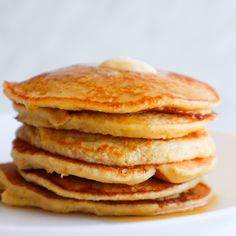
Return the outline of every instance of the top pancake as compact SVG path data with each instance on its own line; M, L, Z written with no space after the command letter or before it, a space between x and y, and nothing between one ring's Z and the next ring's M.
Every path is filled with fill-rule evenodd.
M214 89L208 85L185 76L167 72L147 73L143 73L125 70L119 70L106 67L79 65L69 67L41 74L28 80L19 83L7 82L4 83L4 90L8 97L17 103L23 104L29 108L45 107L52 108L57 108L67 110L89 110L110 113L127 113L153 109L153 110L189 113L208 113L210 109L219 103L219 97Z

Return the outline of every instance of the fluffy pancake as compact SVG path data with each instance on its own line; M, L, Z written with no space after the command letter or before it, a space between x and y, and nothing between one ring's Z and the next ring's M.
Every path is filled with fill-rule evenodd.
M176 162L158 165L155 175L157 178L165 180L172 183L182 183L203 175L208 173L213 168L215 164L216 159L213 155L213 157L205 158L197 158L180 162Z
M202 158L212 156L215 152L215 147L212 138L205 132L201 132L189 135L185 137L174 139L164 140L139 139L119 137L114 137L107 135L92 134L66 130L57 130L45 128L40 128L24 125L17 131L16 136L21 139L39 148L64 156L92 163L98 163L106 165L129 166L151 164L158 164L193 159L200 156Z
M27 182L19 175L14 164L2 164L0 167L0 181L5 190L2 195L2 202L8 205L17 206L38 207L42 209L59 213L78 212L92 213L98 215L154 215L189 210L207 204L211 196L211 190L207 185L200 183L193 188L179 195L175 198L152 200L126 201L91 201L77 200L68 198L64 198L53 193L43 188Z
M53 108L58 108L66 110L89 110L110 113L127 113L153 109L157 110L193 113L202 113L209 112L210 109L218 104L220 99L218 95L214 89L208 85L185 76L167 72L157 72L156 74L148 73L141 73L96 66L76 65L69 67L41 74L30 79L19 83L9 82L4 82L4 90L7 96L16 103L24 104L28 108L46 107Z
M201 130L211 121L216 117L214 113L204 116L198 117L191 115L163 113L153 111L137 113L121 114L110 114L101 112L85 111L80 111L70 112L65 110L48 108L39 108L31 110L22 105L14 103L14 107L18 114L17 119L20 121L33 126L50 128L72 130L77 130L88 133L97 133L107 135L126 137L157 139L162 139L180 137Z
M32 182L40 186L44 187L53 192L63 197L72 198L80 200L91 200L95 201L106 200L141 200L154 199L173 196L189 189L195 186L200 182L199 178L192 181L181 184L174 184L168 183L164 181L153 178L148 180L143 183L132 186L117 184L106 184L95 181L88 180L72 176L67 176L62 178L57 174L49 174L42 170L32 170L19 171L20 175L28 182Z
M19 140L16 140L13 147L12 154L14 161L20 169L44 169L50 173L56 172L62 176L72 175L80 177L94 180L105 183L116 183L134 185L145 181L151 177L155 174L156 170L154 166L140 166L127 168L125 167L120 167L108 166L100 164L89 163L61 156L44 151L34 147L26 143Z
M119 183L131 185L137 184L143 182L156 174L157 177L174 183L182 183L201 176L209 171L213 166L215 161L215 157L203 158L198 158L193 160L173 163L165 164L162 169L162 165L154 165L127 167L108 166L99 164L88 163L72 159L46 152L37 148L36 148L25 142L20 140L14 140L12 155L19 169L43 169L50 173L55 172L63 176L71 175L88 179L90 179L105 183Z

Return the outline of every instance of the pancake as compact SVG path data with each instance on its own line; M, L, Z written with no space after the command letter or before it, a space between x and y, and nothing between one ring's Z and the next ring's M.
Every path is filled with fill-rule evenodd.
M0 182L0 197L1 199L1 195L4 190L4 186L1 184L1 180Z
M72 66L44 73L22 82L4 82L4 92L14 102L25 105L29 109L40 107L56 108L75 111L84 110L88 110L109 113L130 113L153 109L160 111L169 111L185 113L195 113L200 114L212 112L210 110L218 104L220 100L219 96L213 88L206 84L185 76L169 72L143 73L125 70L118 70L113 68L98 66L75 65Z
M116 183L132 185L144 182L156 174L158 178L166 180L169 182L180 183L186 182L201 176L209 171L213 166L215 161L215 157L203 158L199 158L195 160L186 161L173 163L167 164L166 163L162 169L162 165L154 165L126 167L109 166L84 162L46 152L18 139L14 141L12 155L19 169L25 170L26 169L43 169L50 173L56 172L62 176L66 176L71 175L88 179L94 180L105 183Z
M90 213L98 215L154 215L175 212L179 212L188 210L205 205L207 204L211 196L211 190L205 183L200 183L193 188L185 192L180 194L176 198L163 199L131 201L92 201L78 200L61 197L46 189L27 182L19 175L14 164L0 164L0 181L5 189L2 195L2 202L8 205L14 206L35 207L41 208L45 210L59 213L78 212Z
M154 178L148 180L143 183L132 186L125 185L121 184L106 184L95 181L88 180L72 176L67 176L62 178L57 174L50 174L43 170L38 170L30 169L32 170L19 171L20 174L26 181L34 183L40 186L44 187L53 192L63 197L72 198L80 200L91 200L95 201L106 200L110 200L114 201L121 200L142 200L164 198L174 196L191 188L197 185L201 180L198 178L183 184L173 184Z
M127 167L120 167L108 166L100 164L89 163L61 156L44 151L34 147L25 142L18 140L16 140L13 145L12 155L15 162L20 169L45 169L49 173L55 172L63 176L72 175L97 181L105 183L116 183L133 185L144 182L155 174L156 170L154 166L142 166L126 168Z
M165 164L159 165L156 169L156 171L155 176L160 179L173 183L182 183L204 175L211 171L215 165L216 158L214 157L210 157L208 158L198 158L190 160L188 160L180 162L176 162Z
M104 165L127 166L154 164L159 164L193 159L200 156L202 158L214 155L215 151L215 147L212 138L208 135L206 131L200 132L176 139L162 140L140 139L117 137L106 135L83 133L77 131L59 130L44 128L40 128L24 125L17 131L16 136L21 139L39 148L41 148L52 153L55 153L67 157L92 163L104 164Z
M26 108L25 106L15 103L14 108L18 113L17 120L18 120L32 126L58 129L75 130L88 133L97 133L107 135L136 138L159 139L163 139L181 137L200 130L204 129L207 124L215 118L215 114L213 113L208 115L197 117L197 116L181 114L162 113L153 111L137 113L121 114L110 114L101 112L85 111L79 111L71 112L59 109L43 108L39 108L32 110Z

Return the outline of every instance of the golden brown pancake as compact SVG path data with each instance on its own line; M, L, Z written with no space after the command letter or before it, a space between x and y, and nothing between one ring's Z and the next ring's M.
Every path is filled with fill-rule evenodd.
M4 188L5 187L1 184L1 180L0 183L0 199L1 197L2 192L3 194Z
M44 169L50 173L56 172L62 176L72 175L97 181L105 183L114 183L127 184L132 185L144 182L155 174L156 170L154 166L143 166L131 167L127 168L125 167L109 166L98 164L90 163L73 159L50 153L34 147L25 142L19 140L15 140L12 154L14 161L17 165L19 169Z
M220 99L218 95L214 89L208 85L185 76L167 72L158 72L155 74L132 72L134 71L117 70L110 68L95 66L76 65L69 67L41 74L30 79L19 83L9 82L4 82L4 90L7 96L16 103L23 104L29 108L45 107L52 108L57 108L67 110L89 110L110 113L127 113L136 112L153 109L161 111L169 111L191 113L205 113L218 104Z
M191 115L181 114L162 113L154 111L124 114L110 114L101 112L87 111L78 111L70 112L65 110L48 108L39 108L31 110L22 105L14 103L14 107L18 114L17 119L20 121L32 126L58 129L77 130L88 133L97 133L107 135L136 138L163 139L181 137L200 130L204 129L207 124L214 119L216 115L214 113L200 117Z
M164 164L158 165L155 175L157 178L173 183L182 183L204 175L211 171L215 165L216 158L213 156L214 157L204 158L197 158L180 162L175 162Z
M156 174L157 177L174 183L181 183L189 181L201 176L211 170L214 165L215 157L203 158L199 158L192 160L167 164L159 165L150 165L127 167L113 166L109 166L84 162L50 153L39 149L21 140L18 139L14 141L12 155L19 169L43 169L50 173L56 172L62 176L66 176L71 175L88 179L90 179L105 183L118 183L132 185L144 182Z
M130 201L88 201L65 198L57 195L43 188L27 182L19 175L14 164L8 164L0 164L0 181L5 190L2 195L2 202L8 205L14 206L37 207L45 210L59 213L78 212L92 213L98 215L154 215L175 212L179 212L188 210L205 205L207 204L211 196L211 190L207 185L200 183L193 188L183 193L179 194L176 198L148 200Z
M178 194L196 186L200 182L200 178L187 182L183 184L173 184L154 178L152 178L140 184L134 186L130 186L121 184L106 184L95 181L88 180L72 176L68 176L61 178L60 175L54 173L50 174L43 170L32 170L20 170L19 172L22 177L28 182L32 182L40 186L44 187L53 192L63 197L72 198L80 200L91 200L95 201L106 200L111 200L115 201L120 200L142 200L153 199L176 196Z
M45 128L40 128L24 125L17 131L16 136L21 139L39 148L41 148L52 153L55 153L67 157L92 163L104 164L105 165L128 166L152 164L163 164L163 163L180 161L192 159L199 157L203 158L211 156L215 154L215 147L212 138L204 131L189 135L181 138L164 140L139 139L119 137L114 137L107 135L92 134L66 130L57 130Z

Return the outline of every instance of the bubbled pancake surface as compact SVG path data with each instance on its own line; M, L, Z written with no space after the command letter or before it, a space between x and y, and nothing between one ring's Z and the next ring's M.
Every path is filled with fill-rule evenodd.
M122 71L94 66L78 65L73 66L41 74L30 79L19 83L7 82L4 83L4 91L10 99L17 103L23 104L27 107L32 108L41 107L58 108L66 110L88 110L112 113L127 113L153 109L164 111L174 110L176 112L192 112L201 113L212 108L218 104L220 99L215 90L208 85L185 76L167 72L158 72L154 74L139 73L130 71Z
M39 108L31 110L22 105L14 103L14 107L18 114L17 119L20 121L33 126L50 128L72 130L77 130L88 133L97 133L107 135L136 138L162 139L180 137L204 129L207 124L214 119L216 115L213 113L203 116L198 117L193 115L180 114L166 113L162 113L154 111L124 114L115 114L90 111L80 111L70 112L65 110L48 108Z
M197 157L207 157L212 156L215 152L215 147L212 138L205 131L192 134L181 138L164 140L144 139L139 139L119 137L114 137L107 135L92 134L66 130L59 130L44 128L40 128L24 125L17 131L16 136L21 139L37 147L63 156L94 163L98 163L107 165L128 166L151 164L160 164L170 162L180 161L189 159L193 159Z
M131 167L111 166L96 164L80 161L50 153L37 148L21 140L18 139L14 141L12 155L19 169L25 170L26 169L43 169L50 173L56 172L62 176L66 176L71 175L94 180L105 183L119 183L133 185L143 182L155 175L160 179L167 180L168 182L181 183L189 181L199 177L211 170L214 165L215 157L201 158L179 162L169 163L161 165L140 165Z
M59 213L78 212L92 213L98 215L154 215L175 212L179 212L195 208L207 204L211 196L211 190L207 185L200 183L193 188L181 194L175 198L163 199L131 201L88 201L66 198L59 196L54 193L49 191L46 189L27 182L19 175L14 164L10 163L0 165L0 179L1 183L4 187L4 191L2 195L2 202L8 205L14 206L37 207L45 210Z

